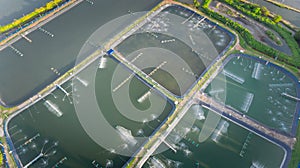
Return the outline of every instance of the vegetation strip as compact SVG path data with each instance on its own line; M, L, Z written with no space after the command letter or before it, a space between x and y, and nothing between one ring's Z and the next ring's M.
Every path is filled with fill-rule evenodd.
M51 10L59 5L64 1L62 0L53 0L49 2L44 6L39 8L37 8L32 12L20 18L13 21L13 22L3 26L0 26L0 33L3 33L8 31L12 29L22 25L32 20L36 17L45 13L46 12Z
M264 0L271 3L282 8L286 8L286 9L294 11L300 13L300 9L295 8L291 6L284 4L274 0Z
M63 4L62 2L62 6L56 8L56 7L48 11L41 15L37 16L29 22L23 24L19 26L19 28L13 31L13 29L5 33L8 34L5 39L0 39L0 46L2 46L6 45L10 42L14 43L14 40L18 40L17 38L20 34L25 32L28 33L32 31L34 30L34 28L40 24L47 23L47 22L60 14L60 12L65 12L64 9L68 10L68 6L69 8L74 7L71 5L75 5L83 1L84 0L66 0Z
M278 45L282 45L282 41L281 43L280 39L278 39L276 35L270 30L266 30L265 32L269 38L273 41Z
M202 4L202 8L200 8L204 13L226 25L239 33L241 37L245 40L246 43L254 49L267 55L273 58L293 66L300 68L300 50L297 43L288 30L284 29L281 25L277 24L278 18L271 19L267 17L262 15L261 9L255 9L259 7L259 6L251 4L246 4L237 0L221 0L224 2L245 14L263 23L267 26L279 33L279 34L286 42L290 48L294 56L290 56L264 44L256 40L249 30L245 28L241 25L210 9L209 6L212 0L204 0ZM257 11L261 15L256 15L253 11Z

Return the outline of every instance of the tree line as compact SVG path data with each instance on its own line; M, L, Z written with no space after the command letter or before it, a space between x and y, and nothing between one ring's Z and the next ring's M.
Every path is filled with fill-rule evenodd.
M203 0L203 2L200 9L205 13L211 17L217 20L231 28L239 33L240 35L245 41L249 46L256 50L272 57L278 60L286 63L293 66L300 68L300 50L297 43L290 32L277 23L280 21L281 17L275 15L272 19L268 17L269 11L265 7L261 7L255 4L244 3L238 0L220 0L229 5L240 11L246 15L264 24L268 27L276 31L286 42L290 48L294 56L290 56L271 47L261 42L256 40L249 30L245 28L241 25L239 23L235 22L228 18L210 9L209 6L212 0Z

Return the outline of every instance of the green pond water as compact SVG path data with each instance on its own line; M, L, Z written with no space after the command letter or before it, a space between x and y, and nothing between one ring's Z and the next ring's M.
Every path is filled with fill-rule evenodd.
M157 166L159 165L163 167L188 167L205 168L228 167L236 168L247 167L253 168L258 167L266 167L279 168L285 159L285 152L283 148L249 131L229 121L206 109L199 107L199 105L193 105L176 128L169 136L166 141L172 144L176 142L177 150L176 154L171 149L153 156L149 158L144 167ZM200 132L204 132L206 130L212 130L210 136L204 141L199 142L199 138ZM213 122L217 123L217 127L210 127L215 124L205 122L208 120L208 113L211 117L218 118ZM207 119L196 119L200 112ZM194 121L193 124L189 122Z
M129 148L131 142L124 140L120 137L108 139L107 132L102 132L98 125L97 112L87 103L84 109L78 113L78 105L86 100L91 100L96 102L104 118L113 129L120 125L130 131L133 136L142 138L150 136L153 132L173 110L173 105L154 90L133 76L119 88L117 87L133 73L110 58L106 57L106 66L102 69L98 68L99 59L72 80L62 85L65 90L71 94L68 98L59 88L35 104L27 108L9 122L8 127L15 149L21 161L24 165L37 156L42 149L47 155L34 163L31 167L120 167L126 163L130 157L114 154L119 150L128 152L132 154L141 146L145 139L138 141L137 145ZM116 48L129 60L137 59L132 63L148 74L160 64L166 61L165 65L153 74L153 78L175 95L183 95L213 61L227 46L231 40L228 34L205 21L198 26L194 27L202 18L196 15L182 24L191 14L185 10L181 11L176 7L170 7L165 10L122 43ZM166 167L235 167L247 167L263 165L267 167L279 167L284 159L285 152L282 148L244 129L225 119L216 122L217 130L209 127L213 132L206 141L199 143L198 136L203 127L204 120L191 108L185 117L166 140L176 143L179 149L176 155L169 150L150 158L147 165L156 164L155 158L161 160ZM291 123L296 106L294 102L278 95L283 91L295 96L295 86L290 79L281 72L271 67L260 65L256 71L261 73L252 80L251 76L256 62L248 58L232 59L224 69L246 80L242 85L231 78L226 78L227 89L212 87L220 91L210 94L212 86L207 87L207 93L217 99L226 93L226 104L244 112L258 121L264 117L269 117L264 124L286 132L291 132ZM1 76L11 79L8 74L17 74L29 82L23 83L25 89L19 94L17 89L22 82L12 81L5 81L6 89L0 92L0 96L8 102L16 102L31 94L56 77L49 69L53 67L65 71L73 65L74 57L89 34L102 24L92 24L91 28L75 40L73 29L61 32L55 29L63 25L74 25L63 22L68 17L79 17L81 10L91 10L87 3L78 6L67 13L47 24L46 28L65 39L60 44L54 45L55 41L50 42L54 48L45 50L54 51L41 53L43 47L47 49L46 44L39 43L27 48L26 41L21 40L13 45L27 54L32 53L27 62L33 62L38 55L43 55L44 62L26 72L19 74L26 64L17 57L8 57L12 52L4 49L4 64L16 61L19 66L6 72L0 73ZM105 148L96 141L103 138L114 143L122 143L111 148ZM60 109L63 116L59 117L45 105L49 101ZM94 124L93 132L97 133L97 138L93 137L83 124L83 120ZM34 39L39 39L41 32L36 31L28 36ZM99 16L99 9L95 10L86 18ZM91 26L84 23L74 30L81 32L81 27L86 28ZM60 50L61 44L68 44L69 40L74 42ZM219 127L224 127L224 123L228 127L217 134ZM225 82L219 75L214 82ZM264 101L258 100L259 94L267 96L262 97ZM153 22L160 24L161 28L153 26ZM145 9L145 6L137 6L137 10ZM94 19L83 19L82 22L89 22ZM208 111L203 109L203 113L206 118ZM101 6L100 1L96 1L96 6ZM62 60L56 58L69 55ZM260 89L255 88L257 84L262 85ZM157 2L149 2L150 7ZM173 19L171 25L167 18ZM178 29L185 33L176 33ZM142 99L148 92L151 94ZM125 9L119 13L127 13ZM107 6L116 3L112 1ZM171 41L162 43L165 39ZM41 52L35 49L41 47ZM180 141L180 136L185 138ZM48 65L45 69L44 63ZM283 84L283 89L279 84Z
M291 77L274 66L266 65L248 57L241 56L232 58L225 64L223 71L211 82L216 86L213 90L210 85L205 91L208 95L213 97L216 101L222 102L257 121L277 130L288 133L291 133L296 110L297 102L294 100L282 95L284 93L297 97L297 90L298 84ZM218 88L218 83L225 83L222 88Z
M118 51L130 61L134 60L133 64L135 65L149 74L151 69L145 70L150 66L158 67L160 64L164 63L157 72L153 74L152 78L175 95L179 96L183 96L205 70L206 68L210 66L220 53L226 50L232 39L229 33L207 21L203 19L203 17L193 13L186 9L175 6L169 6L158 14L134 33L119 44L115 49Z
M122 141L122 145L114 147L116 149L105 149L95 142L87 133L80 123L78 116L73 105L82 102L79 95L80 85L83 87L91 87L92 83L84 77L91 69L96 70L95 83L95 88L96 99L101 109L102 113L113 128L119 125L131 131L133 137L147 137L151 135L154 130L166 117L172 110L172 105L154 91L151 92L150 98L140 103L136 101L150 88L135 77L127 83L129 90L124 86L117 91L112 93L111 88L111 83L112 77L117 67L121 68L125 75L131 74L112 59L108 58L105 69L98 69L97 63L92 64L89 68L85 70L78 76L83 83L78 82L78 78L74 78L74 82L70 81L61 86L72 95L68 97L61 91L57 89L49 95L35 104L26 109L11 120L8 125L9 134L10 134L16 151L20 159L24 165L38 155L42 148L46 151L47 156L40 159L30 167L51 167L57 164L61 167L98 167L103 167L111 165L114 167L120 167L127 162L130 156L123 156L112 153L115 150L127 150L127 141L123 142L121 138L111 139L111 141ZM138 109L135 111L144 110L148 110L148 115L156 112L156 108L151 107L151 103L162 102L163 106L161 107L162 111L157 115L152 118L148 118L147 121L141 122L134 121L126 117L120 113L113 101L112 94L117 95L121 99L127 99L128 94L132 103ZM45 101L49 101L60 109L63 114L60 118L45 106ZM140 140L135 147L131 148L130 154L133 154L135 150L144 142ZM93 116L92 112L88 108L84 110L86 116ZM107 137L107 132L100 132L99 136L103 138ZM67 158L60 164L58 163L62 158ZM83 86L84 82L88 86ZM156 99L153 102L149 100ZM28 143L31 138L33 140ZM125 89L124 94L122 89Z
M116 0L95 0L92 5L86 1L84 1L70 10L59 16L53 20L42 26L42 28L55 35L52 38L38 29L26 36L32 40L32 44L28 42L23 38L11 45L25 55L22 57L14 52L9 46L0 52L0 80L0 98L7 106L11 106L19 104L32 96L59 77L50 68L55 68L61 75L74 66L78 53L83 45L92 33L100 27L113 20L119 17L127 15L129 10L132 12L147 12L159 2L158 0L142 0L137 2L133 0L120 1ZM105 30L101 33L108 38L115 34L121 30L115 24L109 31ZM140 16L131 16L124 19L122 28L124 28L130 24ZM26 2L32 4L30 0L24 0L24 2L10 2L10 4L21 5ZM0 6L1 14L3 8L10 9L3 5L1 0ZM107 39L102 38L100 45ZM41 4L42 1L34 3Z

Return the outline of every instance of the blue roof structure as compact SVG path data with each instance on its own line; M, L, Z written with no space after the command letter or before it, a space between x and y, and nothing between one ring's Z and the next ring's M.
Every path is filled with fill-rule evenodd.
M107 54L110 55L115 51L112 49L111 49L107 51Z

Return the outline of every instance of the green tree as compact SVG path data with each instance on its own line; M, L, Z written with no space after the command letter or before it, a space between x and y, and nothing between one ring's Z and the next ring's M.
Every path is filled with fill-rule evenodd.
M255 7L253 11L255 14L259 14L260 16L261 12L261 8L259 7Z
M55 4L52 0L50 3L49 1L46 5L46 9L48 10L51 10L55 5Z
M203 9L207 9L212 0L203 0L202 7ZM194 1L195 3L195 0Z
M200 2L197 0L193 0L194 5L196 8L200 7Z
M273 19L274 22L277 23L281 21L282 17L283 16L277 15L275 15Z
M261 11L264 16L268 16L270 13L270 11L264 6L262 6L261 9Z
M235 2L232 0L225 0L227 3L232 4Z

